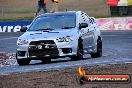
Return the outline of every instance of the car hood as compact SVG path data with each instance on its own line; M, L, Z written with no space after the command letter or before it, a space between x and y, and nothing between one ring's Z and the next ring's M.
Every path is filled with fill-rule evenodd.
M52 40L62 37L71 36L75 36L76 33L77 35L77 30L72 29L68 30L70 29L67 29L63 30L57 30L59 31L55 30L50 31L44 32L46 31L28 31L26 32L17 39L19 39L31 41L34 40L34 41L37 40L35 41L39 40L43 40L41 39L46 40Z

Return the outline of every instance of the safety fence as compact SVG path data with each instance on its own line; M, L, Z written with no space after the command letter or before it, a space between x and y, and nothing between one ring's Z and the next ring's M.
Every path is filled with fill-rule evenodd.
M97 24L100 28L100 30L132 30L132 17L124 17L120 18L116 17L117 18L100 18L96 19ZM33 21L31 20L24 20L20 21L11 21L5 22L7 21L1 21L0 24L0 32L19 32L21 28L21 27L31 25L29 24Z

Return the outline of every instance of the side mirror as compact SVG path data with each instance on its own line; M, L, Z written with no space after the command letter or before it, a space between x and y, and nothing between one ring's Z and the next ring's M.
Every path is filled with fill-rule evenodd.
M22 32L26 32L27 28L28 27L23 27L19 30Z
M88 27L88 24L86 23L83 23L79 24L79 29Z

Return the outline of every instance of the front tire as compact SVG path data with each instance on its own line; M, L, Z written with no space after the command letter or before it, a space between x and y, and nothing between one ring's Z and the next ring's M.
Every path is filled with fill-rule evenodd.
M41 59L42 63L50 63L51 62L51 58L45 58Z
M72 55L71 60L76 61L74 60L79 60L83 58L83 53L84 55L83 51L83 47L82 40L80 38L78 42L77 55L75 56L73 56Z
M31 60L28 58L18 59L17 56L17 52L16 55L16 59L18 64L21 65L28 65L29 64Z
M93 58L101 57L102 55L102 41L100 36L97 41L97 52L96 53L92 53L91 56Z
M17 59L17 63L20 65L28 65L30 62L30 60L26 59Z

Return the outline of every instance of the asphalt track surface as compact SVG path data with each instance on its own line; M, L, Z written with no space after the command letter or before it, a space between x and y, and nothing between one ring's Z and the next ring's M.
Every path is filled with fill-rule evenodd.
M55 60L52 60L52 62L48 64L44 64L40 62L42 61L30 61L32 62L28 65L24 66L15 65L9 66L5 66L0 68L0 74L5 74L14 73L14 72L16 73L36 71L40 71L55 70L59 70L61 69L74 67L88 65L86 66L98 65L113 64L117 64L132 63L132 31L102 31L103 43L103 56L99 58L94 58L94 59L89 56L91 55L84 55L84 58L80 60L76 61L70 61L70 58L59 58ZM15 53L16 51L16 43L18 36L19 36L23 33L0 33L0 52L2 52Z

